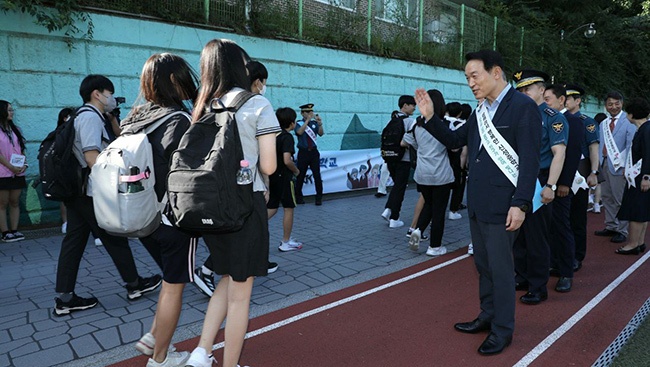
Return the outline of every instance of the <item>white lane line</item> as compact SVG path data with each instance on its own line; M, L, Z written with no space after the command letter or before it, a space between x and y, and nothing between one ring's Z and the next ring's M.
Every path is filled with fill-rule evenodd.
M604 299L608 295L645 262L650 256L650 252L638 260L623 273L612 282L570 318L534 348L517 363L513 367L524 367L528 366L537 358L555 343L561 337L575 325Z
M453 264L461 260L468 258L471 255L465 254L432 267L413 274L351 296L322 306L291 317L286 319L253 331L249 332L245 335L245 339L251 338L259 335L279 328L308 317L350 302L400 284ZM224 342L222 342L217 344L213 345L213 351L224 347Z

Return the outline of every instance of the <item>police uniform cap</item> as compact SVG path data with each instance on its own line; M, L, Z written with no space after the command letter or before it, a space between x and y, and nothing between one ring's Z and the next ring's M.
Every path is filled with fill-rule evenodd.
M579 97L585 94L585 90L581 87L579 85L573 84L565 84L564 86L566 90L566 96L572 96Z
M513 74L513 79L516 83L515 88L518 89L528 86L535 83L540 82L544 83L550 79L549 75L541 71L536 70L532 69L525 69L518 71Z
M299 107L301 110L301 112L309 112L313 111L314 104L313 103L309 103L307 104L302 105Z

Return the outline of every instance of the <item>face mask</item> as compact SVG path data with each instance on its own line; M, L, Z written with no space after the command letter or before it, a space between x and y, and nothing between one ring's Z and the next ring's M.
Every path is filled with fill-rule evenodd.
M109 113L113 111L117 106L116 101L113 95L105 96L104 94L104 96L106 99L106 103L104 103L104 112Z
M187 111L191 113L193 110L193 101L191 100L183 100L182 102L183 106Z
M265 94L266 90L266 85L263 85L260 91L260 94L263 95Z

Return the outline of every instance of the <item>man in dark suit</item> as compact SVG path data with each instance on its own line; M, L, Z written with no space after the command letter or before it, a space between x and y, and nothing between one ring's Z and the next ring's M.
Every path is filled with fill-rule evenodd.
M536 105L531 99L516 91L509 85L505 77L503 59L499 53L487 49L467 54L465 72L468 84L477 100L483 101L481 106L472 114L467 123L454 132L450 130L447 123L434 116L433 104L424 89L418 89L415 96L420 112L426 120L425 129L449 148L458 148L467 145L470 174L467 185L467 202L475 264L479 273L479 287L481 312L474 321L455 324L456 330L467 333L491 331L478 350L480 354L498 354L511 343L514 327L515 297L514 265L512 254L512 246L526 215L530 210L539 168L541 135L541 115ZM518 158L518 163L511 160L512 156L492 158L491 153L495 153L494 134L502 146L509 146ZM493 136L489 139L481 138L481 133L487 130L479 128L479 117L482 122L492 120L492 126L488 129ZM506 176L506 172L515 172L515 175Z

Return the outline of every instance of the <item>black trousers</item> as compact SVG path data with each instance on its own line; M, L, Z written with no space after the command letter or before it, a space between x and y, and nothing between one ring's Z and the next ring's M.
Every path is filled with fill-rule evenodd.
M582 261L586 258L587 242L587 212L588 206L589 190L581 189L572 197L571 203L570 218L571 228L574 234L575 246L575 259L578 261Z
M575 243L574 234L570 222L570 217L571 203L574 195L570 189L568 197L556 197L552 204L552 220L550 228L551 232L551 239L550 244L552 264L559 270L561 276L566 277L573 277L573 265L575 254Z
M397 162L386 163L391 177L394 183L393 187L390 192L386 203L385 208L389 208L391 211L390 219L396 220L399 219L401 208L408 182L409 175L411 169L410 162L401 161Z
M95 233L101 240L106 250L113 261L122 279L126 284L138 280L138 273L127 238L114 236L108 234L98 226L93 207L92 197L84 196L70 201L65 202L68 217L66 234L62 242L58 261L56 281L56 293L68 293L74 291L81 260L91 231Z
M422 185L418 185L418 190L423 196L425 203L418 220L417 228L424 232L429 223L431 224L430 247L440 247L444 231L444 226L446 209L450 194L450 191L453 184L449 184L436 186Z
M302 188L305 180L307 168L309 167L312 172L312 176L314 180L316 195L316 200L321 200L323 193L323 187L320 169L320 152L316 149L311 150L305 149L299 149L297 157L297 167L301 173L297 176L295 192L297 202L302 202L303 200Z
M516 276L518 281L527 281L529 284L529 292L547 292L547 285L549 277L550 257L549 238L549 224L551 220L552 210L553 203L541 207L534 213L527 213L526 217L522 225L518 236L514 243L513 253L514 255ZM538 176L540 182L542 186L546 184L548 177L548 170L543 170Z
M449 206L450 211L455 212L459 211L462 203L463 198L466 184L467 175L467 171L461 167L460 157L461 155L461 151L456 152L448 151L450 162L450 164L454 174L455 180L452 187L451 198Z

